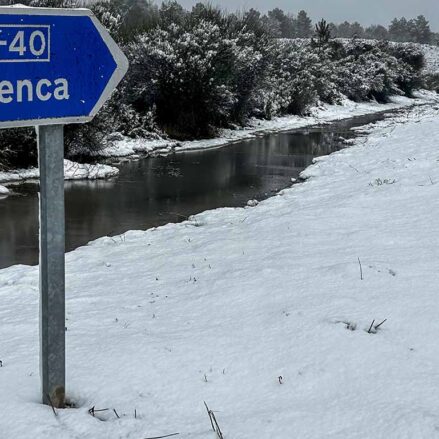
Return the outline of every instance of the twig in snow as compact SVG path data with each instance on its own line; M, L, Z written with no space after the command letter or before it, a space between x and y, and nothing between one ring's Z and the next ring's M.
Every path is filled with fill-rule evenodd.
M216 428L215 427L215 431L219 439L224 439L222 432L216 419L215 415L213 411L211 411L211 415Z
M209 418L211 425L213 431L215 431L215 429L210 413L210 411L205 401L204 404L206 408Z
M281 376L278 377L279 384L283 384L283 377Z
M110 410L108 408L104 409L95 409L95 406L94 406L88 410L89 414L93 416L94 417L95 417L95 413L97 413L106 411Z
M384 320L379 324L374 327L375 330L377 330L388 320L386 319Z
M174 433L172 434L161 436L145 438L146 439L162 439L171 437L179 435L181 433Z
M48 400L53 412L56 418L58 415L53 404L49 394L46 394L46 396Z
M368 331L369 335L371 333L373 326L375 322L375 320L373 320Z
M358 256L358 260L360 269L360 279L363 280L363 273L361 261L359 257Z
M134 413L135 419L137 419L137 412L135 408Z
M120 417L117 412L116 409L113 409L113 411L117 418L120 419Z
M208 407L205 401L204 404L208 413L210 421L213 431L217 434L218 438L219 439L224 439L223 435L215 416L214 412L208 408Z

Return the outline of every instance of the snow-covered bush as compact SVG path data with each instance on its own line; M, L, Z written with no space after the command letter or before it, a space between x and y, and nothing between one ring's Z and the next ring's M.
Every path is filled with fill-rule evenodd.
M345 46L345 56L337 61L337 85L342 94L355 101L362 101L370 99L374 99L380 102L387 102L391 95L400 94L410 95L415 88L420 85L419 73L416 69L417 62L414 57L410 58L401 52L399 59L393 55L399 53L386 43L375 44L371 42L353 40ZM408 62L413 61L414 67Z
M211 135L216 127L223 125L229 120L235 100L233 89L234 72L237 55L236 41L222 36L218 25L202 20L194 26L190 33L175 24L167 29L158 29L138 37L129 47L129 54L131 61L129 100L139 112L146 113L155 107L158 122L168 134L177 138L198 137Z
M331 58L332 54L329 47L319 48L312 45L309 41L297 40L274 40L268 53L268 65L263 88L257 91L258 97L256 103L257 112L267 118L282 114L303 114L320 101L327 103L335 103L339 101L340 94L336 87L334 64Z

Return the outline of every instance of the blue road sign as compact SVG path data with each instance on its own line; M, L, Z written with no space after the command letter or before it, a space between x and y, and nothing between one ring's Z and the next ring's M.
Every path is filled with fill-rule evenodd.
M128 61L106 30L88 9L54 9L15 7L0 8L0 128L23 126L77 123L90 121L111 94L125 74L128 68Z

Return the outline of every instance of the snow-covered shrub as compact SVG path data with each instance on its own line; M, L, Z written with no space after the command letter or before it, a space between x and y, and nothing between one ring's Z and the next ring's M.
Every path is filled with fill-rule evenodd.
M122 11L112 2L100 1L90 5L91 9L100 22L101 22L116 41L120 40L121 29L123 21L122 20Z
M419 45L409 43L405 44L396 44L382 43L380 47L385 47L387 51L397 59L409 65L416 71L421 71L425 66L425 58L424 54Z
M264 85L258 92L257 107L260 114L267 118L282 114L304 114L319 101L330 103L334 103L339 100L340 94L335 85L335 77L334 64L331 60L331 55L327 49L315 47L309 42L299 41L277 40L272 43L268 56L269 60Z
M387 102L391 95L400 94L410 95L415 88L420 85L419 74L411 65L402 58L398 59L394 56L394 50L386 43L375 44L371 42L354 40L345 46L346 56L337 61L337 85L340 91L351 100L360 101L374 99L380 102Z
M231 121L235 123L243 124L249 116L254 114L255 104L254 99L258 89L262 87L265 72L267 68L267 58L266 47L259 42L253 33L246 33L245 31L239 33L235 39L234 52L235 60L233 70L232 91L234 95L234 102L231 111Z
M158 122L169 135L178 138L199 137L213 134L214 128L225 124L229 119L235 100L233 92L233 74L236 61L236 41L222 37L219 25L200 20L190 32L175 25L165 29L158 29L138 37L129 47L129 54L131 61L129 100L140 113L148 113L155 105Z

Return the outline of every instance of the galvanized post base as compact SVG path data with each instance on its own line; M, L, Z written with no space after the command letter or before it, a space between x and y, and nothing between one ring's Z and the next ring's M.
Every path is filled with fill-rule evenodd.
M40 369L43 403L58 408L63 408L65 404L65 236L64 191L64 171L63 167L64 151L63 125L50 125L37 127L40 177Z

